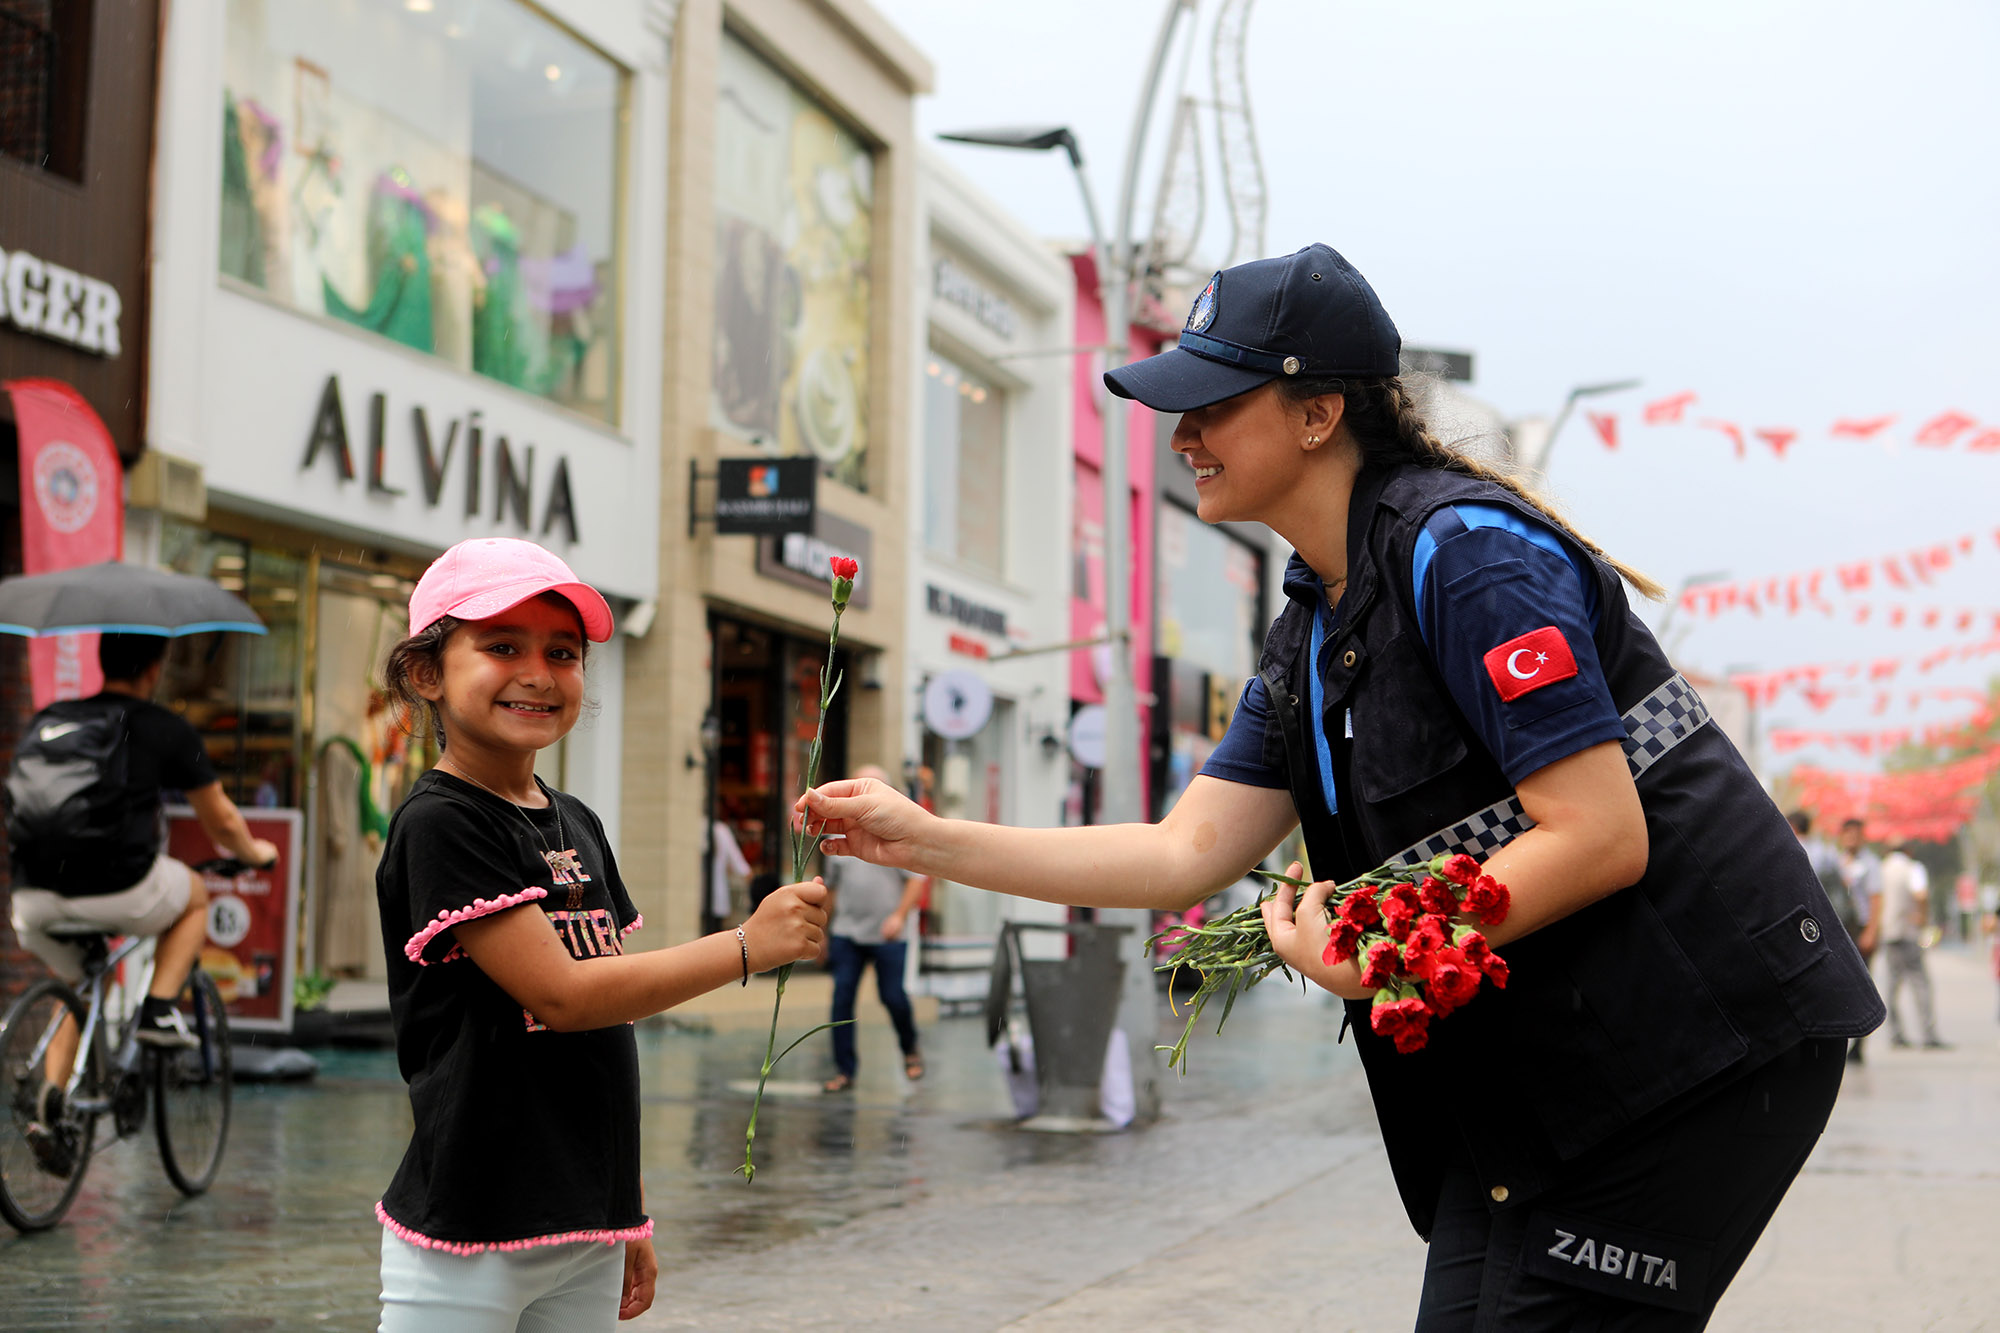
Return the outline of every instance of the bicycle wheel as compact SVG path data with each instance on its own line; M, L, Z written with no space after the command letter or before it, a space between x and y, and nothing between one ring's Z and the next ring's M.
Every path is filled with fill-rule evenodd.
M225 1009L213 981L196 966L175 1002L189 1031L198 1039L193 1048L154 1051L155 1125L164 1168L172 1183L190 1197L208 1189L219 1168L230 1120L232 1064Z
M40 1125L40 1095L46 1068L45 1056L64 1014L72 1020L72 1033L81 1033L85 1016L82 1002L72 989L54 980L42 981L17 998L0 1021L0 1095L5 1101L5 1123L0 1128L0 1212L14 1228L25 1233L52 1227L63 1217L79 1189L88 1163L97 1117L63 1110L54 1125ZM91 1063L81 1087L87 1091L101 1084L94 1055L85 1056ZM34 1139L30 1138L30 1124L37 1126Z

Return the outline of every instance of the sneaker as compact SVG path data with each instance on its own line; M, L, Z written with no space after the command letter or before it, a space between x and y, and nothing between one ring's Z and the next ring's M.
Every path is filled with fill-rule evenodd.
M192 1049L199 1046L199 1040L188 1029L180 1011L169 1002L148 996L143 1003L135 1034L137 1042L158 1049Z

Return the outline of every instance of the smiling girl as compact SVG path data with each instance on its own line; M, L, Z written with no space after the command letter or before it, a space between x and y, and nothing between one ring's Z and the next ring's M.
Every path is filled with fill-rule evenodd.
M410 635L392 648L384 671L389 689L436 734L442 755L395 814L377 879L400 1069L409 1084L415 1128L403 1161L381 1201L383 1330L607 1329L651 1305L656 1269L640 1184L638 1062L631 1022L770 967L818 956L826 923L823 885L791 884L768 896L744 927L655 952L625 955L622 940L641 925L599 819L586 805L535 776L535 755L570 732L584 707L586 645L611 637L610 608L558 558L525 540L491 539L460 542L432 564L410 598Z

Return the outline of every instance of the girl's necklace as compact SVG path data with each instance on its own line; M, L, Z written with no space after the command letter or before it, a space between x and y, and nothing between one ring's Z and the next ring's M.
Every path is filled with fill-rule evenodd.
M465 772L447 757L440 760L438 767L486 792L515 810L529 827L553 878L559 884L567 882L569 887L567 908L574 911L581 907L583 890L580 876L574 874L576 858L567 847L560 803L549 793L550 806L555 812L557 831L557 849L551 849L526 809Z

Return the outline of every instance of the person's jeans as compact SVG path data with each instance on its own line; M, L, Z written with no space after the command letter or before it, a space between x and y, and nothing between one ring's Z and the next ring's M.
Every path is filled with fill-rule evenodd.
M829 936L830 963L834 978L832 1020L842 1025L831 1029L834 1058L837 1071L851 1078L858 1068L853 1022L862 973L872 963L875 969L877 992L896 1029L901 1051L907 1056L917 1053L918 1041L911 1005L905 991L903 977L907 954L907 942L899 940L867 945L841 935Z
M1934 1012L1932 990L1920 942L1914 939L1890 940L1884 946L1888 962L1886 996L1892 1039L1900 1044L1907 1041L1899 1005L1900 995L1906 980L1915 994L1917 1010L1925 1041L1935 1044L1939 1041Z

